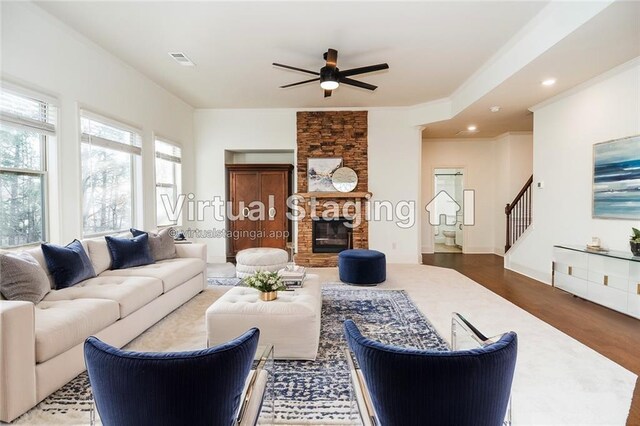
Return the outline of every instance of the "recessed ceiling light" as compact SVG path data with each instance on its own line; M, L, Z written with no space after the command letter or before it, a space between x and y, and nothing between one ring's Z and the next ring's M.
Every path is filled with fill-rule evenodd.
M551 78L547 79L542 81L542 85L547 86L551 86L555 84L557 79Z
M467 128L468 131L472 132L477 130L477 126L475 125L469 125Z
M493 106L488 109L493 113L496 113L500 111L501 109L501 107L499 106Z
M183 66L195 66L195 65L184 53L180 52L169 52L168 54L179 64Z

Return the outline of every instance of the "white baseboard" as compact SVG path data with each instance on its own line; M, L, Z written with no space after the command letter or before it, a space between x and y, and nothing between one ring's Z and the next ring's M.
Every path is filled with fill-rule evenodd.
M509 266L505 260L505 269L511 270L527 277L551 286L551 274L538 271L520 264L509 262Z
M496 252L495 251L494 247L465 247L464 249L464 253L467 254L493 254Z

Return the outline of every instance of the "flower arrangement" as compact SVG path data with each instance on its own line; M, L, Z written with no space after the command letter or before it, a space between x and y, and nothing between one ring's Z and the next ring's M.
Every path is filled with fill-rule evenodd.
M254 275L247 277L244 281L247 286L254 288L264 293L286 290L286 287L282 279L277 272L270 272L258 271Z
M630 244L631 250L634 256L640 256L640 230L636 228L632 228L632 233L633 233L630 238Z

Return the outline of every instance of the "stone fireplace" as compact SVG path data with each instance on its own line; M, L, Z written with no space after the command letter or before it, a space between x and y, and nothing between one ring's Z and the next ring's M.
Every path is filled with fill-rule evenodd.
M368 248L368 224L366 218L366 203L371 195L368 191L368 168L367 111L324 111L320 112L297 112L297 182L299 206L304 208L305 215L298 223L296 263L305 266L337 266L338 251L348 248ZM308 192L307 167L309 158L336 158L342 158L344 167L351 167L358 176L358 184L354 191L349 193L333 192ZM317 241L319 231L328 235L319 235L323 240ZM352 221L351 230L343 225Z

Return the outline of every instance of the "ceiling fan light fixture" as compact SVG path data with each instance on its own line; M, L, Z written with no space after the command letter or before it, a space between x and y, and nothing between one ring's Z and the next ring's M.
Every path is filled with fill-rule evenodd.
M321 68L319 72L277 63L273 63L273 66L296 71L317 76L310 79L280 86L282 89L319 81L324 93L325 98L332 96L332 91L336 89L342 84L372 91L376 90L378 86L361 81L350 78L350 77L371 72L390 69L388 64L384 63L356 68L348 69L341 72L337 66L338 51L334 49L330 49L323 55L326 62L325 66Z
M334 90L338 88L340 83L339 82L339 72L338 68L326 66L320 69L320 85L322 89L327 90Z
M337 81L329 80L325 80L320 83L321 88L325 90L334 90L338 88L339 86L339 82Z

